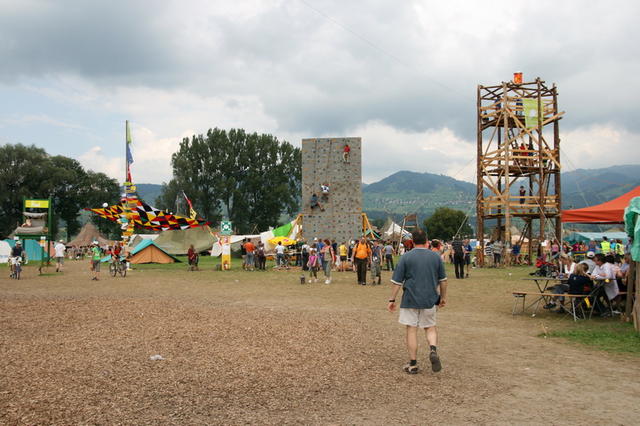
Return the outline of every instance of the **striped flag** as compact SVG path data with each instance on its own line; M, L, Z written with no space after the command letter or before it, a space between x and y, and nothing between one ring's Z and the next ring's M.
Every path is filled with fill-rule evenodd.
M127 122L126 120L126 154L127 164L129 165L133 163L134 162L130 146L132 142L130 129L128 120Z
M191 200L187 197L185 192L183 191L182 191L185 199L189 206L189 215L191 219L196 220L197 218L197 213L193 207Z

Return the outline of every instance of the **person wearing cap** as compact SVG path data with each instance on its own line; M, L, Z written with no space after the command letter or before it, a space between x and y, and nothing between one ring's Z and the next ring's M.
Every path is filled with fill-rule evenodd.
M25 251L20 241L16 241L14 247L12 248L11 255L13 257L22 257L24 261L25 253Z
M100 262L102 255L101 249L99 247L97 241L93 241L91 246L92 260L91 259L92 271L94 272L94 276L91 280L97 281L99 280Z
M596 266L596 264L594 261L595 253L592 251L588 251L584 260L578 263L581 264L586 264L588 268L587 274L591 274Z
M62 266L64 262L64 259L66 248L63 242L63 240L59 240L59 241L54 247L54 255L56 262L56 272L61 272L62 270Z
M11 257L14 258L21 257L23 264L26 260L26 252L22 246L21 242L18 239L11 251ZM13 269L13 264L10 264L12 269ZM10 271L13 272L13 270Z

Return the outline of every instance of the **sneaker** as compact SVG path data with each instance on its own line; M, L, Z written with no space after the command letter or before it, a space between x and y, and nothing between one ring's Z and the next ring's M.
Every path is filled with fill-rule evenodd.
M413 365L413 366L409 363L408 363L403 367L403 371L404 371L409 374L417 374L418 372L418 367L417 365Z
M437 372L441 371L442 367L441 362L438 355L436 351L431 351L429 357L429 359L432 365L432 370L433 372Z
M330 284L331 281L328 279L326 279L325 282L325 284Z
M549 303L543 306L543 308L549 310L547 309L552 309L556 307L556 304L552 302L550 303Z

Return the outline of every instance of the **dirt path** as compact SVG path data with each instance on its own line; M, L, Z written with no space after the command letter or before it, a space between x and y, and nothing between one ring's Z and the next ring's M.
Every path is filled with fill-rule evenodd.
M484 424L581 424L592 422L635 425L640 415L640 362L637 358L615 355L536 336L546 327L562 327L568 320L549 316L511 318L511 291L524 271L475 271L472 279L451 282L450 305L439 314L443 371L435 376L427 369L412 377L400 371L406 359L402 329L395 316L384 311L389 288L355 286L351 273L337 274L333 284L299 285L298 272L230 273L138 270L125 279L106 278L98 283L90 281L86 265L71 263L63 276L34 277L30 269L21 282L0 279L0 424L126 423L169 424L200 423L431 424L479 423ZM148 360L155 353L166 358L160 362ZM428 367L422 351L420 367Z

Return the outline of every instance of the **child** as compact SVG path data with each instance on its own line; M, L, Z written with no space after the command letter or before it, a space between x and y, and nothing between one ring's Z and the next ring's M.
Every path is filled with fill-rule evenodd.
M317 277L317 273L319 269L320 262L315 248L311 248L309 258L307 265L309 270L309 283L318 281ZM312 277L315 279L312 281Z

